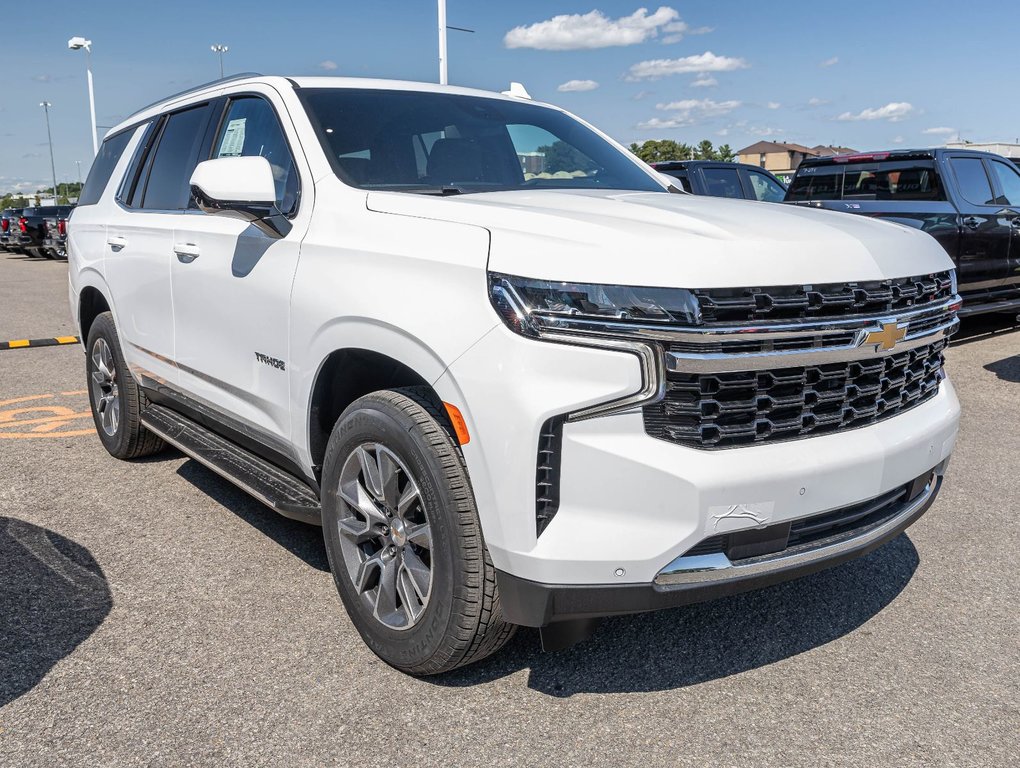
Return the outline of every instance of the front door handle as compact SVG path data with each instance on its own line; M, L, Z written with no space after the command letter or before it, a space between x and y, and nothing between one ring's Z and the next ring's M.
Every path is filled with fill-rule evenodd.
M107 241L108 245L115 251L118 251L127 246L127 238L120 236L110 236Z
M179 261L186 264L194 261L200 254L200 250L197 245L190 243L178 243L174 245L174 251Z
M976 217L970 216L963 219L963 225L971 229L977 229L980 225L980 220Z

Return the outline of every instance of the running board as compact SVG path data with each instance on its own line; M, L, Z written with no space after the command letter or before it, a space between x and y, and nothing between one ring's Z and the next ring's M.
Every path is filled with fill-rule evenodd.
M140 416L145 427L186 454L237 486L285 517L316 525L321 525L321 509L318 497L310 487L299 479L222 437L196 422L164 406L154 404L149 406Z

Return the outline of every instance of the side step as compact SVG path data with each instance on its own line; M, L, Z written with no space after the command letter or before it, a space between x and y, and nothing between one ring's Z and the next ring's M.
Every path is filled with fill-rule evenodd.
M150 405L141 415L141 421L148 429L199 462L270 507L283 516L315 525L321 525L321 509L318 497L309 486L297 478L220 436L203 426L161 405Z

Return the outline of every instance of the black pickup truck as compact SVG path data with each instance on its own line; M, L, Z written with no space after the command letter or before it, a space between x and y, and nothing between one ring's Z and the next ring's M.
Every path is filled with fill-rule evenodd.
M14 252L18 251L16 244L20 233L18 223L24 209L18 208L8 208L0 211L0 248Z
M785 202L875 217L918 228L936 238L956 263L960 290L964 303L961 314L1020 310L1020 172L1016 165L997 155L974 151L938 148L923 150L899 150L803 160L787 191Z
M677 179L684 191L699 195L703 195L774 202L783 202L786 188L780 180L764 169L752 165L721 161L692 160L688 161L670 161L651 163L652 167L657 171Z
M58 258L57 246L62 248L62 241L58 244L53 242L60 237L57 231L50 232L51 227L56 231L59 220L66 220L74 206L64 205L24 208L19 219L17 238L13 243L25 253L32 256L51 258Z

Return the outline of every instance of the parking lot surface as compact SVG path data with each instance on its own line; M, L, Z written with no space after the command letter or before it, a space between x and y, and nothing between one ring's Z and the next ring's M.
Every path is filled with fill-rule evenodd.
M346 618L328 571L320 530L281 518L175 450L131 464L109 458L94 433L84 390L84 362L80 346L0 351L0 766L506 765L919 766L1017 766L1020 735L1020 333L1007 317L969 321L948 354L950 373L963 405L962 429L943 493L930 511L908 532L865 558L789 584L692 607L606 621L594 639L565 652L542 654L535 631L522 630L498 656L443 677L416 680L388 668L367 650ZM69 334L65 264L0 253L0 339L37 338Z

